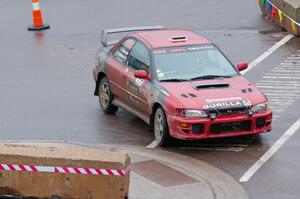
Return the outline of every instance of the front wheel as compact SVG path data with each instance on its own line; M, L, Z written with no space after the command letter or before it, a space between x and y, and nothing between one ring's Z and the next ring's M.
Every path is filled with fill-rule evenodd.
M171 138L169 134L169 130L168 125L165 114L165 113L162 107L157 108L157 109L155 113L154 120L154 133L156 142L161 146L166 146L170 144Z
M105 77L103 77L100 82L99 87L99 102L102 109L104 113L110 114L115 113L118 109L119 108L114 105L112 103L113 96L111 92L109 83L107 78Z

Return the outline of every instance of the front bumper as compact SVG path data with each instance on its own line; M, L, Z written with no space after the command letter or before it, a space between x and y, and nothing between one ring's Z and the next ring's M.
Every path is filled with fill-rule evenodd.
M271 131L272 113L271 109L266 111L260 112L250 116L246 113L242 114L222 115L217 116L215 119L205 118L185 118L171 115L167 114L167 118L168 122L170 135L178 139L187 140L203 139L210 138L227 137L244 135L251 134L257 134L266 132Z

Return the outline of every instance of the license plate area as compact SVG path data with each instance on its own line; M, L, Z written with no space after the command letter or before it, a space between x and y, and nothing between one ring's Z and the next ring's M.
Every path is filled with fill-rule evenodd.
M251 121L241 121L237 122L233 122L221 123L212 124L210 127L210 133L224 133L231 132L246 131L250 131L251 129Z

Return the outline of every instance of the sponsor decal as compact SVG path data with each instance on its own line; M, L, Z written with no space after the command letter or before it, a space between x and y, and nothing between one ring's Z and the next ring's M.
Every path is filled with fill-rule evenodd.
M135 78L135 84L136 86L141 87L144 81L144 80L139 78Z
M233 101L223 102L225 101L221 102L214 102L207 104L203 105L203 109L207 110L208 109L214 109L223 108L240 107L245 107L243 106L249 107L251 106L251 102L248 100L242 100L238 101Z
M240 97L231 97L229 98L224 98L210 99L206 99L207 103L219 102L230 101L239 101L243 99Z
M204 45L196 47L190 47L186 49L189 51L196 51L208 49L212 49L214 47L211 45Z
M167 53L167 51L162 49L163 50L153 50L153 54L155 55L159 54L163 54Z
M173 53L181 52L185 52L188 50L184 48L174 48L176 49L172 49L168 52Z
M129 91L130 91L137 95L141 92L141 87L144 81L143 79L135 78L136 79L132 79L128 80L128 87Z
M192 46L188 47L181 47L167 48L159 49L155 49L152 51L154 55L164 54L173 53L188 52L197 51L213 49L214 47L213 45L209 44L207 45Z

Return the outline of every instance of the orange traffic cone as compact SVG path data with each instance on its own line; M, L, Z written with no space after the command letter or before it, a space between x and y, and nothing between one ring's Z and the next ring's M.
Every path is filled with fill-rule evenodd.
M33 25L28 26L28 30L31 31L42 30L51 28L50 27L50 26L46 24L43 24L42 16L39 4L39 0L32 0L32 9L33 21Z

